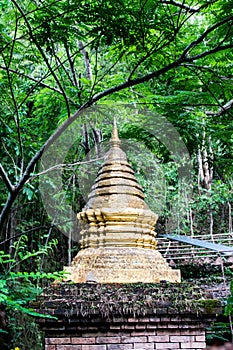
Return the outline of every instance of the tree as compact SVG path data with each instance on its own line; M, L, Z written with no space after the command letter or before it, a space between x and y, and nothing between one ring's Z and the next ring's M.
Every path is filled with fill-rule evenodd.
M3 15L1 19L1 56L0 60L2 97L3 153L0 171L4 184L3 208L1 215L1 228L8 218L11 210L20 193L30 181L44 149L54 141L88 107L108 98L115 101L124 98L120 91L126 91L124 99L154 105L155 110L169 115L175 106L176 110L173 116L168 116L179 128L191 147L197 149L196 144L200 142L193 127L197 129L204 118L216 131L216 135L220 135L223 130L214 124L217 118L231 133L231 127L224 118L229 115L232 104L230 99L232 88L229 70L232 44L232 6L230 1L199 1L194 5L193 1L182 2L161 0L153 1L124 1L109 3L105 1L69 1L23 2L4 0L1 4ZM222 144L230 142L223 137Z
M0 224L1 245L8 259L16 258L13 274L17 277L24 270L29 276L31 271L58 271L69 261L75 247L65 239L48 217L43 207L38 187L39 162L46 149L51 145L78 119L83 123L77 143L66 156L66 163L80 162L93 145L97 146L99 141L109 139L111 126L101 123L101 117L91 124L81 118L91 107L102 103L114 105L120 102L132 104L135 108L135 114L140 112L138 106L145 105L152 112L162 116L172 123L183 139L190 153L196 173L192 201L178 210L186 213L186 220L182 220L179 229L184 233L205 232L208 223L211 230L232 233L232 159L233 149L232 128L232 38L233 10L231 0L186 0L181 2L174 0L122 0L118 1L94 0L36 0L30 1L0 0L0 88L1 158L0 173L3 180L0 184L1 215ZM120 136L144 143L149 150L161 160L164 174L168 181L168 201L177 202L177 176L172 158L166 148L147 130L143 129L143 118L131 119L125 114L120 121ZM77 177L68 166L63 175L63 191L70 202L75 203L77 212L84 204L79 192L74 192L73 187L77 187ZM147 174L137 168L137 161L146 162L139 157L132 162L139 178L149 196L153 185L147 178ZM29 238L21 254L29 257L28 263L21 262L14 249L25 236ZM54 239L61 241L59 249L54 248L53 255L48 257L44 253ZM169 206L165 211L163 227L170 210ZM8 301L8 285L3 299ZM33 259L30 254L34 254L41 259Z

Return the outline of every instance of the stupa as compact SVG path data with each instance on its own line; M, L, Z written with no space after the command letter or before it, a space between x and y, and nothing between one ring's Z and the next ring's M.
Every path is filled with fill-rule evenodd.
M89 194L87 204L77 216L80 222L81 230L80 250L70 266L65 268L70 274L68 278L74 282L79 283L91 281L99 283L134 283L138 282L155 283L164 280L171 282L180 282L180 270L175 270L170 267L157 248L156 234L154 229L158 216L150 210L144 200L144 195L141 187L138 183L133 171L129 164L125 153L121 148L121 142L118 136L116 122L114 119L110 148L104 157L104 161L98 172L97 178Z

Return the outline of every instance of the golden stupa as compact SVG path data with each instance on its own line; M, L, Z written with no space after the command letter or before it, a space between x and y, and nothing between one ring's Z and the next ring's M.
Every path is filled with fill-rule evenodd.
M69 280L79 283L93 281L100 283L133 283L137 282L152 283L164 280L172 282L180 282L180 270L172 270L157 248L156 234L154 229L158 216L150 210L144 200L144 194L127 160L125 152L120 147L120 142L115 120L110 143L110 148L105 157L94 184L91 189L86 206L77 216L81 226L81 238L80 242L81 248L70 267L66 267L66 271L70 272Z

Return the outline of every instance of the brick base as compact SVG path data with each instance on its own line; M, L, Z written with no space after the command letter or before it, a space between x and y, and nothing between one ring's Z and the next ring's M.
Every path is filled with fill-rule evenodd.
M130 285L69 284L65 283L51 288L38 298L37 311L56 316L56 320L43 318L38 320L41 328L45 333L46 340L45 345L45 350L124 350L133 349L144 350L148 349L163 350L177 349L184 350L200 350L206 348L205 337L205 329L216 318L216 314L221 314L221 304L216 300L204 299L200 287L187 286L180 284L175 285L164 283L149 285L142 284Z
M57 331L51 327L49 332L50 336L46 338L45 350L121 350L136 349L141 350L152 349L171 350L169 349L197 350L206 348L204 323L191 317L166 317L127 318L129 319L116 318L111 322L103 322L103 320L81 320L77 324L61 325Z

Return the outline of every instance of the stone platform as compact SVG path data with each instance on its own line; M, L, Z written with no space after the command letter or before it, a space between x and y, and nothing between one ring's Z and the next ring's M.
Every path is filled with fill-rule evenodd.
M147 249L143 248L128 247L124 246L123 248L118 247L114 248L100 248L96 249L92 248L87 248L80 251L76 257L75 257L71 266L64 269L71 274L71 278L73 282L84 283L90 281L101 283L134 283L138 282L151 283L160 282L161 280L165 280L169 282L180 282L180 270L175 270L171 268L158 250ZM69 280L69 275L67 277Z

